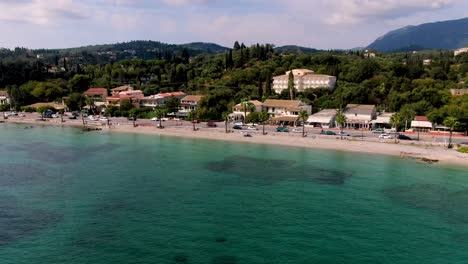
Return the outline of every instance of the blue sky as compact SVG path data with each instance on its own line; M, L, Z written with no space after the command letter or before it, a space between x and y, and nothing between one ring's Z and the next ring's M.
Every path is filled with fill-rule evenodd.
M272 43L276 45L295 44L310 47L325 49L365 46L388 31L404 26L436 21L468 17L468 0L277 0L143 0L0 0L0 47L12 48L18 46L33 48L60 48L138 40L156 40L167 43L212 42L231 47L235 39L246 44L263 43Z

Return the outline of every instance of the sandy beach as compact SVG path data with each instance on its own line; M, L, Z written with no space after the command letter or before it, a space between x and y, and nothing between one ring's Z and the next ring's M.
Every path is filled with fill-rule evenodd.
M285 133L271 132L263 136L261 130L255 131L248 131L253 137L245 137L238 131L225 132L224 126L215 128L208 128L201 124L197 124L198 131L193 131L192 125L176 126L167 126L163 129L156 128L155 125L133 127L131 123L121 124L114 124L109 128L106 124L97 122L92 124L88 123L85 127L99 128L103 129L99 133L119 132L120 133L134 133L152 135L160 135L215 140L261 144L269 144L285 146L313 148L366 153L373 154L397 156L406 159L416 159L422 162L442 164L452 164L468 166L468 154L460 153L455 150L446 148L440 144L423 141L401 141L397 144L391 139L381 141L370 138L363 140L356 138L345 139L341 140L339 136L315 135L311 135L304 137L299 133ZM24 118L3 120L8 123L18 123L51 126L67 126L84 127L80 120L67 120L63 124L57 119L52 119L47 122Z

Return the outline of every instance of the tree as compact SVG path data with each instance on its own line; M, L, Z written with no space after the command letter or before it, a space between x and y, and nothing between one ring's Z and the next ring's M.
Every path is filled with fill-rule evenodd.
M444 121L444 126L448 127L450 132L449 139L449 141L448 148L452 148L452 133L460 124L460 123L457 118L456 118L452 116L448 116Z
M390 119L390 123L395 129L395 144L397 141L397 135L398 127L400 126L401 122L401 118L399 114L398 113L394 113L391 117Z
M87 75L76 74L69 82L69 89L73 92L82 93L87 90L90 86L91 80L91 78Z
M270 117L268 113L266 112L260 112L259 116L259 120L262 124L262 134L265 135L266 135L265 130L265 124L269 119Z
M233 47L235 51L239 50L241 47L238 41L235 41L234 46Z
M305 125L304 125L307 120L309 116L307 112L308 111L302 110L299 113L299 118L302 122L302 137L305 137Z
M155 115L158 119L159 120L159 124L158 128L162 129L163 128L162 123L162 118L164 118L164 117L167 113L167 108L157 108L155 111Z
M222 113L222 116L225 123L225 132L228 133L228 124L230 112L228 111L226 111Z
M5 120L6 118L5 114L4 112L8 110L8 106L5 104L0 104L0 111L2 112L2 116Z
M198 118L198 112L194 110L190 112L189 111L188 118L190 120L191 120L193 127L193 131L196 131L197 130L195 126L196 121Z
M294 100L294 86L295 88L294 81L294 76L292 70L291 70L289 74L288 83L288 88L291 101L292 100Z
M344 114L342 109L340 109L337 111L336 118L336 123L339 125L340 129L340 138L343 139L343 129L347 121L347 119L345 115Z
M244 124L247 118L247 112L253 112L255 109L255 105L247 99L245 99L241 102L241 106L244 111L244 118L243 120Z
M175 113L179 111L180 103L180 99L174 96L172 96L164 103L169 113Z

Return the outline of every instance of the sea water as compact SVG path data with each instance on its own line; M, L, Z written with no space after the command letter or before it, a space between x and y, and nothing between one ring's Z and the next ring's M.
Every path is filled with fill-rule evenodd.
M0 124L0 263L42 263L99 264L140 263L360 263L468 263L468 175L466 167L432 165L394 157L312 149L203 140L159 136L98 132L83 132L79 129Z

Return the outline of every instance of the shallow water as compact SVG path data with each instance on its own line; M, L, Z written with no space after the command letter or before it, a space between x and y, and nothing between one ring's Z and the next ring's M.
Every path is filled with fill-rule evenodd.
M466 168L432 165L391 157L331 151L152 136L98 132L85 133L71 128L56 128L36 127L28 130L19 125L0 124L0 263L103 263L386 263L465 263L468 258L468 174Z

